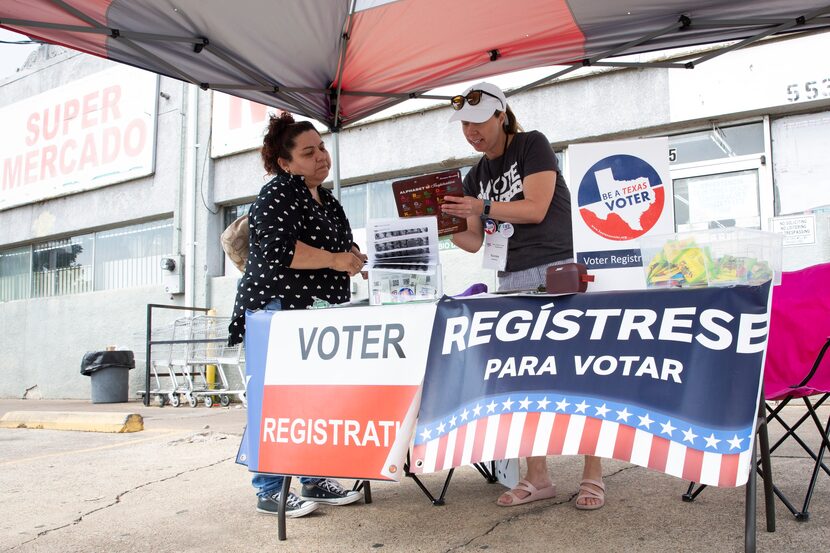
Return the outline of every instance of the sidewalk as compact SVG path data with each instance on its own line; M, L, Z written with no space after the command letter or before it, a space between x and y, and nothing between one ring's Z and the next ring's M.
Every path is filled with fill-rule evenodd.
M582 462L570 457L553 457L548 460L559 491L555 499L507 509L494 505L501 486L487 484L472 467L457 470L448 491L446 506L433 507L413 482L372 484L374 503L322 508L308 517L287 521L288 541L278 542L276 517L256 514L254 492L246 469L233 463L247 413L241 408L145 407L139 403L94 405L87 401L0 400L0 416L9 411L110 411L138 413L144 417L144 431L128 434L116 434L0 428L0 551L29 552L73 552L306 551L313 552L376 551L390 552L541 551L591 552L596 551L743 551L744 489L708 489L692 504L680 501L686 482L617 461L605 461L605 481L610 491L606 507L596 512L580 512L572 507ZM801 524L776 500L777 532L765 532L762 490L758 494L758 551L822 551L830 541L830 477L822 473L812 504L810 521ZM774 481L800 505L813 462L800 449L789 447L777 452L773 460ZM423 479L433 492L439 494L443 473ZM788 419L802 410L788 407ZM830 409L824 407L819 414L826 421Z

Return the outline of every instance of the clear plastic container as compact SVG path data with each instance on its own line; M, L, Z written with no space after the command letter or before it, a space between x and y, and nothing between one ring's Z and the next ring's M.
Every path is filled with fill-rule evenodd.
M776 284L780 284L782 261L783 235L751 229L733 227L729 228L682 232L664 235L654 235L641 238L641 250L647 288L673 287L728 286L740 284L755 285L771 280Z

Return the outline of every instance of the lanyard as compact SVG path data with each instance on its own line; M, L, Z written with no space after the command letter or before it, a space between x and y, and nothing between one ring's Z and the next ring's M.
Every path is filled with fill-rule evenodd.
M500 161L499 172L498 170L497 177L500 182L505 176L504 173L504 168L506 156L510 144L509 135L505 132L505 136L503 152ZM498 193L494 195L493 200L497 202L500 202L504 191L507 187L506 183ZM495 184L492 190L495 191Z

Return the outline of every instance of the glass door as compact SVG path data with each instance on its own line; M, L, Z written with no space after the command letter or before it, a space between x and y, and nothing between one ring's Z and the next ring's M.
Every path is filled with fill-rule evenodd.
M773 214L773 196L772 185L765 167L765 156L760 155L679 166L673 166L671 170L674 192L675 225L677 231L683 231L733 227L733 226L766 230L769 219Z

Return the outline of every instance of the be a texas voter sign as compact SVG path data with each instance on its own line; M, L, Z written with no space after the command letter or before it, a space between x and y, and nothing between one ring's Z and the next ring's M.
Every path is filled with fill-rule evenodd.
M435 308L434 303L366 308L338 308L297 311L259 311L246 317L246 369L248 376L248 424L240 458L252 471L278 474L346 477L360 479L398 480L402 475L405 456L414 427Z
M667 137L651 139L574 145L569 149L572 216L575 254L577 261L585 263L597 279L590 285L590 291L636 289L645 287L639 243L640 237L649 234L664 234L674 232L673 197L667 157L668 145Z

